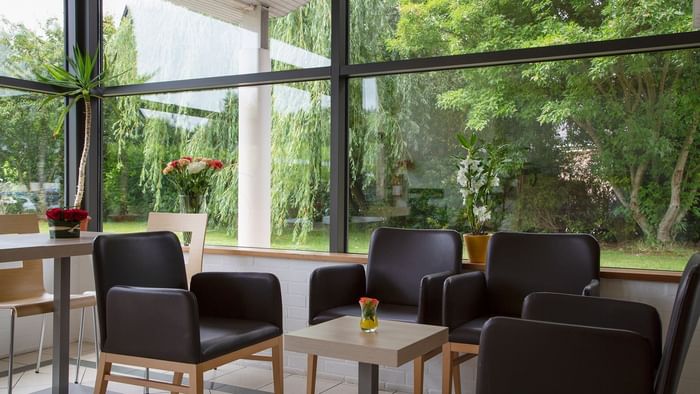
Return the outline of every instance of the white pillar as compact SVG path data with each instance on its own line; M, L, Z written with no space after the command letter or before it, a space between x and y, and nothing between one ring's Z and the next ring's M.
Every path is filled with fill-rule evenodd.
M238 245L250 247L270 247L271 227L271 122L272 108L271 85L254 87L242 87L238 89L239 107L239 174L238 197ZM243 74L270 71L271 67L267 32L268 20L268 10L258 5L254 11L247 13L240 25L246 31L242 34L243 46L239 54L239 72Z

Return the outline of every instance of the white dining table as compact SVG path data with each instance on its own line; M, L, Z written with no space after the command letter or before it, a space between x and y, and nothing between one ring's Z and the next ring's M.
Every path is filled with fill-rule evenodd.
M25 234L10 234L0 235L0 264L33 259L54 259L54 276L53 348L52 379L51 393L56 394L68 394L70 390L69 381L70 306L70 263L72 256L92 255L94 239L102 233L96 232L81 232L80 238L62 239L50 239L48 234L43 233Z

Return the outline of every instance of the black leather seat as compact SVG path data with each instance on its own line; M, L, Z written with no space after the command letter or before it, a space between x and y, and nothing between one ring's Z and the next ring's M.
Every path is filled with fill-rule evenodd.
M449 343L443 348L443 364L452 366L443 370L443 393L450 393L452 379L459 390L459 364L478 354L481 334L484 325L489 318L496 316L520 317L523 301L528 294L539 291L548 291L575 294L597 295L599 286L599 271L600 251L598 243L592 236L585 234L546 234L499 232L493 235L489 243L486 272L475 271L453 276L444 281L443 312L443 324L450 329ZM459 352L467 355L459 357Z
M360 316L359 298L365 296L376 298L380 301L378 311L379 321L383 319L428 324L440 324L442 289L445 279L461 271L462 241L460 234L451 230L420 230L389 228L378 228L372 234L368 256L367 273L362 265L346 265L317 268L312 274L310 280L309 313L309 324L314 325L345 315ZM422 393L423 360L414 366L414 391ZM309 355L309 384L314 385L316 356ZM439 353L435 352L425 357L425 360ZM313 387L309 387L306 392L313 392Z
M531 393L552 394L556 393L581 394L595 393L604 394L676 394L685 359L700 316L700 254L694 254L686 267L678 287L664 347L661 353L661 326L658 314L652 306L635 302L549 293L536 293L527 297L523 307L522 319L494 318L485 325L478 364L477 394Z
M198 273L192 279L189 291L181 246L175 234L168 232L149 232L136 234L106 235L95 238L93 260L102 351L96 384L95 393L105 393L108 380L162 389L164 383L110 374L111 364L115 362L143 367L152 367L174 371L173 383L166 383L172 391L203 393L203 373L207 370L266 349L272 348L272 356L266 358L273 362L275 393L282 393L282 310L280 284L276 276L265 273ZM190 387L181 386L184 373L189 375Z

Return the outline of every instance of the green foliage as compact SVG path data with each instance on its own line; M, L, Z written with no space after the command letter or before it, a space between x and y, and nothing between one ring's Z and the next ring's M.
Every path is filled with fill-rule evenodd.
M610 184L619 202L648 238L666 241L671 235L664 221L675 225L680 222L698 194L699 142L697 136L700 103L698 98L700 53L690 50L659 53L483 68L461 71L461 81L439 96L438 103L442 107L466 112L466 128L477 131L494 130L502 135L508 131L496 129L499 121L512 121L524 136L549 127L549 134L561 134L564 144L593 152L590 171ZM522 2L490 0L482 1L400 0L401 17L395 38L389 41L390 47L405 57L455 54L541 46L687 31L691 30L692 15L689 2L677 0L586 2L581 1L553 2L535 0ZM677 163L683 172L680 184L671 183ZM680 194L680 209L675 209L671 199L675 192ZM535 119L541 124L537 129L531 125Z

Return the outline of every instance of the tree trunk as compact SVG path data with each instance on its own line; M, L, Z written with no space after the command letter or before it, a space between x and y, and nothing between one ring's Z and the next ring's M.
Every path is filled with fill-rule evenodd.
M44 140L42 136L39 146L39 156L37 159L37 180L39 184L38 187L38 196L39 212L44 213L47 209L45 186L46 177L45 172L46 161L47 151L47 147L48 143Z
M84 193L86 173L86 168L88 159L88 155L90 147L92 114L91 101L90 97L83 96L85 118L84 127L84 141L83 148L79 165L79 170L78 174L76 196L73 205L74 208L80 208L82 204Z
M629 205L629 209L634 220L640 227L646 238L650 238L654 236L654 231L653 227L649 222L647 218L641 210L639 199L639 194L642 182L648 166L648 163L642 163L633 171L631 171L631 177Z
M682 184L686 165L690 149L693 143L697 125L696 123L691 129L683 144L679 153L672 177L671 182L671 195L669 204L665 213L659 224L656 237L663 244L669 244L672 240L672 232L675 225L679 220L682 211L681 200Z

